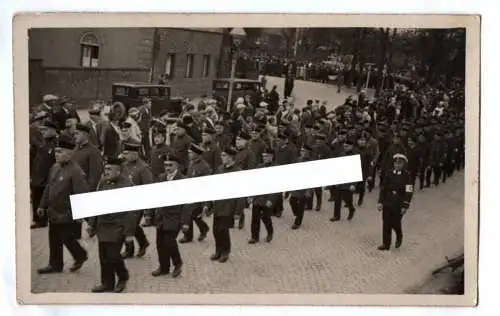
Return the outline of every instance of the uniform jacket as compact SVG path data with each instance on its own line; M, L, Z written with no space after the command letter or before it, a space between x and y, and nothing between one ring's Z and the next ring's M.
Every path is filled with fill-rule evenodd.
M91 120L89 120L82 124L84 124L92 129L91 130L89 137L89 141L99 149L102 149L103 131L105 130L107 122L103 121L103 120L95 122Z
M190 147L191 142L191 138L187 135L183 135L185 136L176 136L171 144L171 147L176 157L179 158L181 166L182 165L187 166L188 162L189 162L188 155L188 151Z
M47 185L51 169L55 162L54 146L50 144L44 144L38 146L34 154L33 164L30 171L31 181L31 186L36 187L44 187Z
M134 236L136 227L136 218L134 212L121 212L119 213L113 213L92 217L88 219L89 225L97 237L100 242L122 242L126 236ZM100 183L98 190L99 191L122 188L132 186L133 184L125 175L121 175L118 179L111 181L104 181Z
M54 164L50 172L49 180L42 197L39 208L47 210L49 221L53 223L71 223L72 219L71 206L69 197L73 194L77 194L89 192L89 188L83 170L79 167L77 163L73 161L69 161L68 163L60 164L58 163Z
M101 154L97 147L93 144L89 142L85 144L80 147L76 146L73 153L72 160L76 162L81 168L85 173L87 182L91 191L95 190L100 180L104 170L103 165L103 159Z
M233 199L219 200L212 202L208 211L208 215L214 214L214 217L227 217L240 216L243 211L245 207L245 198L235 198ZM239 171L243 170L236 164L232 165L234 166L228 167L221 165L219 169L216 174L220 174Z
M203 158L208 164L212 171L212 172L218 169L222 162L221 161L221 149L215 142L205 143L204 146L205 151L203 154Z
M407 170L396 171L393 169L387 173L383 180L379 194L378 203L382 204L387 207L398 209L409 208L410 204L413 194L413 183L412 178L410 174Z
M238 151L235 157L235 164L242 170L250 170L255 168L256 164L256 158L254 154L251 150L249 146L246 146L246 147Z
M326 159L331 158L333 157L333 153L330 147L325 143L317 145L316 144L313 148L316 154L315 160L316 159Z
M373 152L369 147L364 147L366 148L360 148L359 152L361 159L361 163L363 179L365 180L370 176L372 175L373 166L372 163L374 161Z
M182 225L189 225L191 218L191 207L187 207L184 205L176 205L174 206L169 206L157 208L155 212L154 221L156 225L157 229L165 231L179 231ZM161 182L168 181L167 173L163 173L158 178L157 182ZM178 170L174 177L171 181L180 180L185 178Z
M446 145L443 140L435 141L435 140L431 142L429 152L430 152L429 157L429 162L431 166L436 166L440 164L444 163L445 158L446 154Z

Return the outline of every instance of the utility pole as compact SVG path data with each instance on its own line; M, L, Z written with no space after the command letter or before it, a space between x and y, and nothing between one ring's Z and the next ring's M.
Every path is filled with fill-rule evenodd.
M160 44L159 32L158 28L154 28L153 35L152 53L151 56L152 56L150 72L150 83L154 83L154 77L155 73L156 61Z

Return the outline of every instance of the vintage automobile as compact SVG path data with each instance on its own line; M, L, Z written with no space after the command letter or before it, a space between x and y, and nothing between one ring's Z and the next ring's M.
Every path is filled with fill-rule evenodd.
M233 104L237 98L242 97L246 95L251 95L259 90L260 92L261 84L259 80L237 78L233 78L233 90L231 99L232 99L230 103ZM223 105L227 105L227 101L231 79L230 78L214 79L213 82L213 97L218 100L220 100Z
M156 117L167 111L171 113L181 113L182 109L181 103L183 98L171 98L171 90L170 86L158 84L131 82L120 82L112 84L112 102L122 102L127 110L131 107L137 107L141 106L144 97L150 97L152 104L152 114Z

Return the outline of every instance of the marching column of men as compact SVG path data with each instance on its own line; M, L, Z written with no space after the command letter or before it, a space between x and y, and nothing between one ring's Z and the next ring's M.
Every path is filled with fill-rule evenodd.
M144 257L149 245L143 227L155 227L158 268L150 273L156 277L171 274L173 278L181 276L183 263L179 244L193 242L195 223L199 231L198 241L205 241L211 229L215 243L215 250L209 259L223 263L229 259L232 247L230 229L245 227L245 208L251 209L249 245L260 241L261 221L267 233L266 241L271 242L274 236L273 217L281 218L287 199L294 217L291 229L295 230L303 227L305 214L315 206L316 211L323 210L323 191L328 189L333 207L332 223L340 223L343 207L348 209L347 220L352 221L358 207L363 206L366 195L379 186L378 208L382 214L382 244L378 250L390 250L392 231L396 233L396 248L401 247L403 239L401 222L410 205L417 179L421 190L440 185L465 165L464 132L463 92L423 88L418 91L384 91L379 98L368 101L364 98L350 99L330 112L316 100L309 100L302 110L294 109L294 103L285 99L277 109L268 110L269 103L262 100L255 109L243 99L237 101L229 114L221 110L224 106L209 99L197 112L193 105L185 104L182 117L171 117L169 112L153 119L150 100L145 99L142 107L127 109L119 102L113 105L106 119L103 114L103 105L95 102L89 109L90 121L81 122L68 99L59 102L56 96L45 96L43 104L34 110L30 118L30 157L33 228L49 226L49 264L38 273L57 273L63 270L62 246L67 247L75 261L70 271L78 271L89 257L78 241L81 237L82 221L72 220L69 196L73 194L196 177L360 154L363 179L359 182L256 196L165 207L87 218L89 236L98 236L101 283L92 292L124 291L129 277L124 259L134 257L135 239L140 247L136 257ZM443 103L448 94L452 96L450 104ZM213 216L211 228L204 219ZM420 105L409 111L416 102Z

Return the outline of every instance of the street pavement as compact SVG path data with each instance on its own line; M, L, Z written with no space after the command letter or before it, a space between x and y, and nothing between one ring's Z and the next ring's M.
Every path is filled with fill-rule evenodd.
M214 252L214 241L211 231L206 241L180 245L180 250L184 263L182 276L176 280L168 276L154 278L150 274L157 266L154 228L144 228L151 245L145 257L129 259L125 262L131 275L126 292L177 293L340 293L351 294L392 294L403 293L427 279L431 271L443 263L444 257L455 254L463 249L464 237L464 173L456 173L446 184L416 192L411 207L403 221L404 239L402 248L382 253L376 249L381 242L381 215L376 208L378 190L368 193L363 206L359 207L352 222L346 221L347 209L343 208L343 216L341 222L333 223L328 220L333 214L333 203L328 201L329 193L324 191L322 211L306 211L303 226L298 230L291 230L293 217L287 200L282 218L274 218L275 236L271 243L265 243L265 230L262 224L261 243L249 246L251 212L246 209L247 221L244 230L232 229L232 252L228 263L211 262L208 257ZM31 270L32 292L87 292L99 282L99 268L96 237L90 239L84 231L82 245L89 251L89 259L78 273L67 272L73 260L65 248L65 273L50 275L38 275L35 270L48 264L48 243L47 228L31 230ZM302 105L309 98L317 97L322 100L328 99L331 106L341 104L351 92L337 94L334 86L297 81L294 93L298 96L295 104ZM268 78L268 85L277 84L281 95L283 78Z
M402 293L427 279L431 271L443 263L444 257L462 251L464 236L464 176L462 172L455 175L445 184L416 192L410 209L404 219L404 242L402 248L381 253L376 248L381 241L381 215L376 209L377 190L369 193L363 206L358 209L352 222L346 221L347 209L343 210L343 220L334 224L329 221L333 211L333 203L327 201L329 193L325 192L322 211L306 211L302 229L290 230L293 218L288 202L282 218L274 218L275 236L271 243L247 244L249 236L250 211L246 209L247 223L243 230L232 230L232 253L229 261L224 264L209 261L209 256L214 252L214 242L211 232L205 241L179 245L184 262L183 275L178 279L164 277L154 278L149 274L156 268L157 262L154 240L155 233L154 228L145 228L146 234L152 245L145 257L129 259L126 263L132 275L127 288L128 292L211 293L335 293L358 294L393 294ZM65 249L65 273L52 275L37 275L36 269L48 263L48 249L47 228L31 231L32 262L31 275L33 292L86 292L99 281L99 269L96 238L89 239L85 232L81 243L89 252L89 259L78 273L67 272L73 260ZM266 238L264 229L261 233L261 239Z

